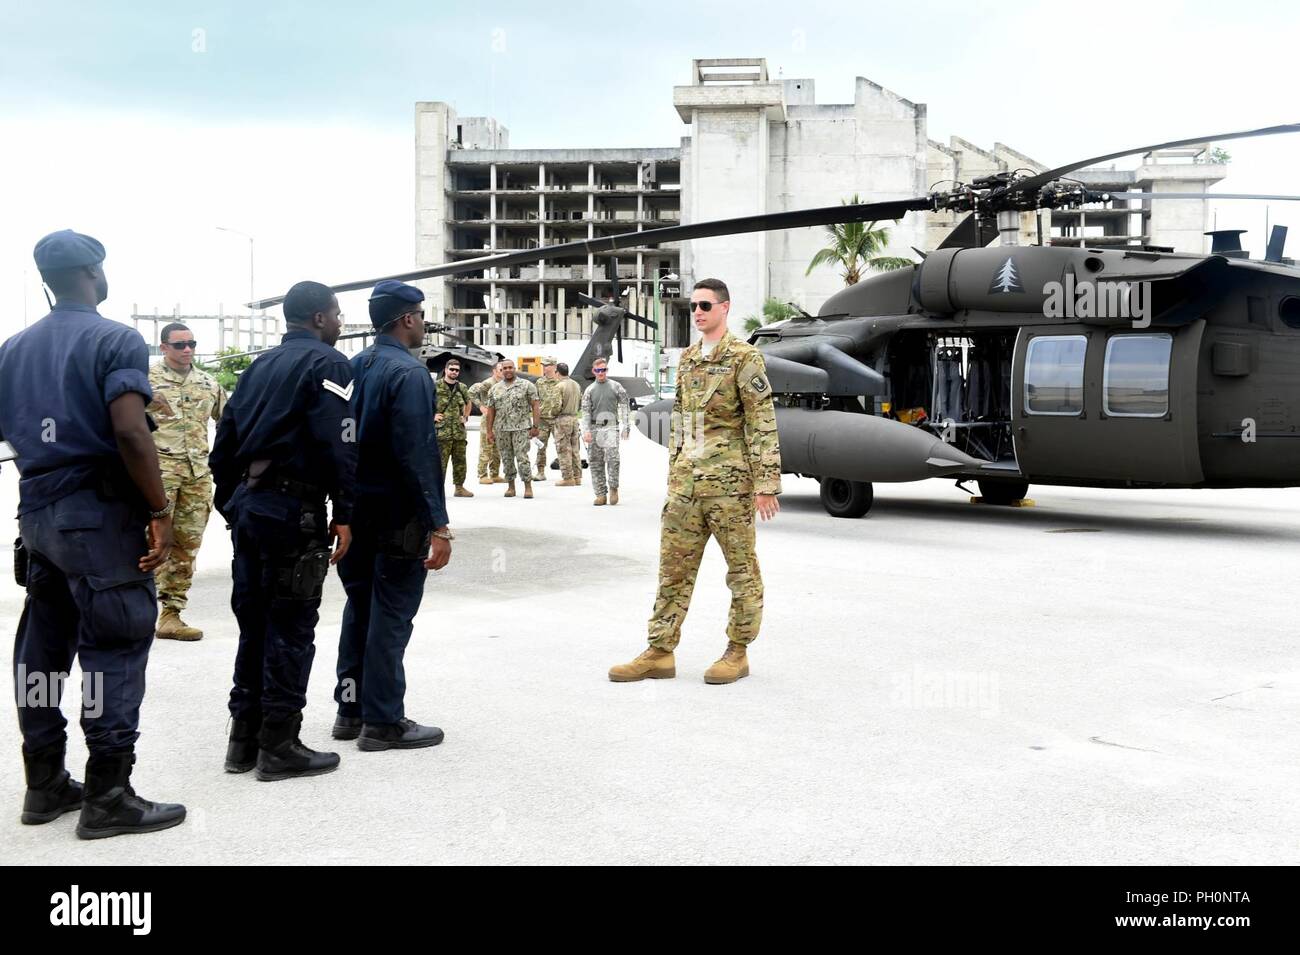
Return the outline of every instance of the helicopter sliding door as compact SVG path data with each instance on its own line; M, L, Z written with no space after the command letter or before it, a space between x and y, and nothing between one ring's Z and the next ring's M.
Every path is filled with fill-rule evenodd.
M1028 480L1047 483L1188 485L1202 481L1196 430L1196 388L1198 355L1205 322L1199 320L1186 326L1166 328L1100 328L1083 324L1021 329L1015 347L1012 396L1013 439L1019 468Z

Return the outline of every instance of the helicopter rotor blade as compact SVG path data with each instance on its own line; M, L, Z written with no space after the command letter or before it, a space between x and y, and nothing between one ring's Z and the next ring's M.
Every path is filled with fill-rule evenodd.
M972 212L966 215L938 246L939 249L952 248L983 248L997 236L996 221L987 216L981 217Z
M406 282L442 276L455 275L546 260L605 253L619 249L658 245L719 236L855 222L902 218L907 212L933 209L934 201L929 196L870 203L848 204L701 222L594 238L506 253L499 253L410 271L331 286L331 291L340 292L369 288L381 281L390 280ZM282 303L285 296L281 295L249 303L251 308L262 309Z
M1134 155L1166 149L1205 143L1300 132L1300 123L1291 123L1243 131L1213 134L1128 149L1079 161L1022 179L1013 181L1006 186L991 193L990 198L1034 190L1046 184L1083 168Z
M1187 193L1171 192L1167 193L1127 192L1112 192L1107 194L1110 201L1129 199L1216 199L1239 200L1294 201L1300 201L1300 195L1247 194L1243 193Z

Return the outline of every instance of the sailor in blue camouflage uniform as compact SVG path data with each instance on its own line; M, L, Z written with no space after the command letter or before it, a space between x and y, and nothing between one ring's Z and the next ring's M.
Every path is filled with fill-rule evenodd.
M257 357L243 375L221 418L209 461L215 484L214 504L231 528L234 547L232 607L241 630L228 709L233 717L225 766L228 772L255 770L262 781L328 773L338 767L339 755L311 750L299 738L323 586L329 567L345 555L350 542L357 450L351 405L352 375L348 359L333 347L341 331L341 315L335 294L318 282L300 282L290 289L282 305L288 330L280 345ZM327 528L326 497L334 509Z
M148 380L148 350L138 331L100 316L96 307L107 298L103 244L88 236L65 230L43 237L33 250L37 268L56 299L49 315L0 344L0 436L17 454L21 543L14 574L27 593L14 648L15 685L27 785L21 821L26 824L46 823L71 810L82 810L76 834L86 839L165 829L184 821L184 806L154 803L136 796L130 782L157 602L152 572L165 560L173 538L171 514L145 409L152 396ZM83 674L82 727L89 752L84 789L65 770L66 722L60 709L62 688L76 656Z
M450 560L451 549L434 412L434 388L427 367L410 353L424 341L423 293L416 287L389 280L376 284L369 302L370 319L377 333L375 342L352 359L353 397L359 452L353 541L338 570L348 596L341 627L335 696L339 711L332 732L335 739L355 740L363 751L428 747L442 742L443 730L406 719L404 655L422 599L428 571L440 569Z

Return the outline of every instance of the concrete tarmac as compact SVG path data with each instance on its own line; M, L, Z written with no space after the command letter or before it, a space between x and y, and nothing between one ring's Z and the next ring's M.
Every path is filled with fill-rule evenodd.
M449 568L431 575L407 656L407 716L444 727L447 741L434 749L365 753L329 739L342 588L332 574L322 608L303 741L343 754L333 775L274 783L223 773L228 691L238 632L230 608L230 542L218 515L210 522L186 619L207 632L200 643L154 642L133 785L146 798L186 803L189 820L164 833L80 842L73 814L41 827L17 823L24 785L15 719L0 720L0 853L6 862L75 864L508 863L1296 864L1300 858L1300 659L1293 620L1300 567L1300 491L1118 491L1033 487L1031 509L975 505L949 481L877 486L875 507L863 520L833 520L819 506L816 481L785 476L781 514L757 532L767 607L748 678L728 687L704 685L701 673L724 649L728 596L720 552L710 544L671 681L612 684L606 669L641 652L656 583L659 512L665 495L666 453L635 432L624 448L621 505L593 508L591 490L536 483L536 499L502 499L504 487L469 484L477 498L448 500L457 539ZM7 572L0 581L0 631L15 631L23 597ZM14 514L16 475L0 472L0 511ZM74 719L68 761L80 779L86 751Z

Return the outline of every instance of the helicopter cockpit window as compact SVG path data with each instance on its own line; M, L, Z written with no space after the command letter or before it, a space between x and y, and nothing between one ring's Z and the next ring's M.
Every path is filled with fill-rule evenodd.
M1169 334L1146 335L1122 335L1111 338L1106 347L1103 378L1104 412L1109 416L1162 417L1169 412L1169 373L1172 338Z
M1028 413L1038 415L1080 415L1083 409L1083 386L1086 340L1085 336L1041 336L1032 339L1028 345L1026 360L1024 404Z

